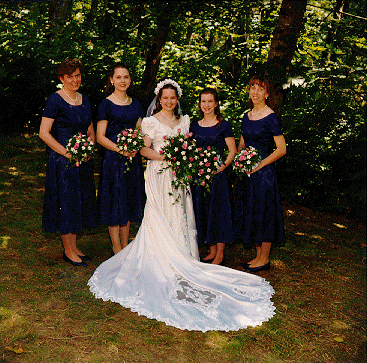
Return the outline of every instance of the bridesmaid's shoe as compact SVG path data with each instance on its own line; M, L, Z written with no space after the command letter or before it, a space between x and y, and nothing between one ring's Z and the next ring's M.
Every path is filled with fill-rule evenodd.
M248 269L249 268L249 264L247 263L239 263L239 265L245 269Z
M66 256L65 252L64 251L63 256L64 261L65 261L75 266L86 267L88 266L86 262L82 261L80 262L76 262L72 260Z
M89 256L85 255L78 255L82 260L83 261L90 261L93 259Z
M203 259L200 259L200 262L205 263L209 263L213 262L214 258L210 259L205 259L207 260Z
M115 256L115 254L112 248L111 250L111 257Z
M249 272L256 272L269 269L270 267L270 262L269 262L264 265L256 267L251 268L251 267L246 268L246 271Z

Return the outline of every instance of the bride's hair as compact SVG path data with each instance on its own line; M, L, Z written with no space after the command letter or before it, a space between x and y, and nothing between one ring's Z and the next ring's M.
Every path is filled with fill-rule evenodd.
M215 107L214 112L217 117L218 122L216 126L217 130L218 129L220 128L223 117L220 111L219 100L219 96L217 90L213 88L207 87L202 90L199 95L199 113L202 119L204 116L204 114L202 110L201 109L200 104L202 95L206 94L210 94L213 95L215 102L217 102L217 106Z
M164 88L165 89L172 89L175 91L177 99L179 98L178 91L172 84L168 83L169 84L166 84L160 88L158 93L156 97L156 101L155 108L153 112L153 114L155 114L162 110L162 106L161 105L160 100L162 96ZM177 120L178 119L180 118L179 108L179 104L178 102L174 110L174 114Z

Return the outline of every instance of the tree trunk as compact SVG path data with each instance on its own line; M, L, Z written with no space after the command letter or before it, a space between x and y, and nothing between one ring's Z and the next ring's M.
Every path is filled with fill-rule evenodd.
M145 70L144 71L137 95L142 102L143 106L147 106L151 100L156 81L156 79L164 46L168 37L170 26L173 16L173 8L172 4L168 3L163 6L163 8L157 19L157 31L150 47L147 53L146 58Z
M62 1L53 1L49 2L49 10L50 26L49 30L51 31L51 38L55 34L59 33L69 18L71 14L73 4L73 0L66 0Z
M292 58L296 49L297 40L303 26L303 20L307 4L307 0L283 0L280 11L277 25L273 32L273 36L267 61L267 67L269 72L269 76L276 82L283 83L285 79L287 71L291 63Z
M298 38L303 26L303 20L306 9L307 0L283 0L280 11L277 25L274 30L267 61L267 74L272 81L274 86L274 110L280 117L281 113L281 108L284 97L284 93L282 86L286 79L286 75L296 48Z
M90 30L95 20L97 13L98 7L100 0L92 0L90 12L86 15L86 19L85 26L88 30Z

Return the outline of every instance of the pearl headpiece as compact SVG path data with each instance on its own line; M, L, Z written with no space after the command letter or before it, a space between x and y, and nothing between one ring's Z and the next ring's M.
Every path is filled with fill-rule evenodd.
M158 83L155 89L154 93L157 95L162 87L168 84L170 84L174 87L176 88L179 99L182 95L182 91L181 88L178 83L171 79L166 79Z

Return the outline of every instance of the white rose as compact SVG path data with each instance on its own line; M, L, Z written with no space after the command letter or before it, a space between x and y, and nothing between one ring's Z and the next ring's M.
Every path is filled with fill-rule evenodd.
M183 160L187 160L187 157L185 156L183 156Z
M210 175L206 175L206 179L209 180L210 179Z
M176 146L174 150L176 153L178 150L178 148Z
M181 162L177 161L176 165L180 165L180 163Z

